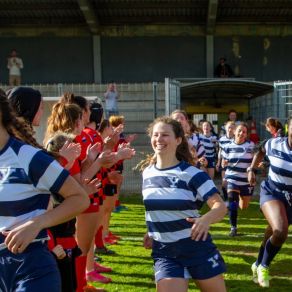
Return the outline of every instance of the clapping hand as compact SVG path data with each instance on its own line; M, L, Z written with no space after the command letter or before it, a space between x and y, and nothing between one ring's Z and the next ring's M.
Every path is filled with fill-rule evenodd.
M82 180L82 186L85 190L88 195L96 193L101 187L102 186L100 180L96 178L91 180L86 178Z
M72 165L76 159L80 156L81 152L81 145L78 143L69 142L68 140L67 140L59 151L59 154L64 158L67 160L68 164Z

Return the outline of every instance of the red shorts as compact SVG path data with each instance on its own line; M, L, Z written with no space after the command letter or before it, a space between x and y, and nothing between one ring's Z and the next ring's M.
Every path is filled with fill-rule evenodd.
M83 210L82 214L87 213L94 213L99 211L99 204L100 206L99 196L95 195L91 195L89 196L90 198L90 204L88 208L84 211Z

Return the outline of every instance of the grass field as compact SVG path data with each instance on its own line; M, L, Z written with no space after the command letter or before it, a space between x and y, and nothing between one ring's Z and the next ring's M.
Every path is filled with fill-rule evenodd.
M291 227L290 230L290 236L273 262L270 270L271 280L269 289L262 289L251 281L250 265L255 261L257 253L263 234L266 224L266 222L259 210L259 206L257 202L252 202L248 210L243 211L239 213L239 236L234 238L228 237L229 225L227 215L223 221L211 227L211 233L215 242L222 254L226 262L228 271L225 275L227 290L243 292L267 290L267 291L288 292L292 291L292 246ZM155 286L153 278L152 262L149 250L145 250L142 246L142 239L145 233L144 208L142 203L141 196L136 195L121 199L128 208L128 211L122 211L121 213L113 214L111 226L111 230L123 238L118 244L109 248L117 252L115 256L102 256L102 263L113 268L111 275L113 282L106 285L98 285L109 291L129 292L155 291ZM189 291L198 291L193 283L190 283Z

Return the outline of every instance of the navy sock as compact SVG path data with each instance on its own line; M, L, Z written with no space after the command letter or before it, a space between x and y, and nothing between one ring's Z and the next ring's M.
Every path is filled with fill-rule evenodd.
M237 226L237 216L238 212L237 211L238 207L237 202L233 202L235 201L229 203L229 219L231 226L236 228Z
M268 239L266 243L265 248L263 255L262 262L261 260L261 265L265 267L269 267L269 266L271 262L274 258L281 248L281 246L276 246L272 244L270 239Z
M228 197L227 193L227 189L224 187L222 187L223 198L225 202L226 200L227 202Z
M260 263L261 264L265 248L263 245L261 245L259 251L258 256L256 261L256 265L257 267Z

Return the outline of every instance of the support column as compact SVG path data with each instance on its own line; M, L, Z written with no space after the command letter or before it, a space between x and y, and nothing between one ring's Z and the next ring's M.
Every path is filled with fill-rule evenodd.
M213 78L214 76L214 36L212 35L206 35L206 66L207 78Z
M100 35L93 35L93 63L94 81L96 83L102 83L102 73L101 54L101 46Z

